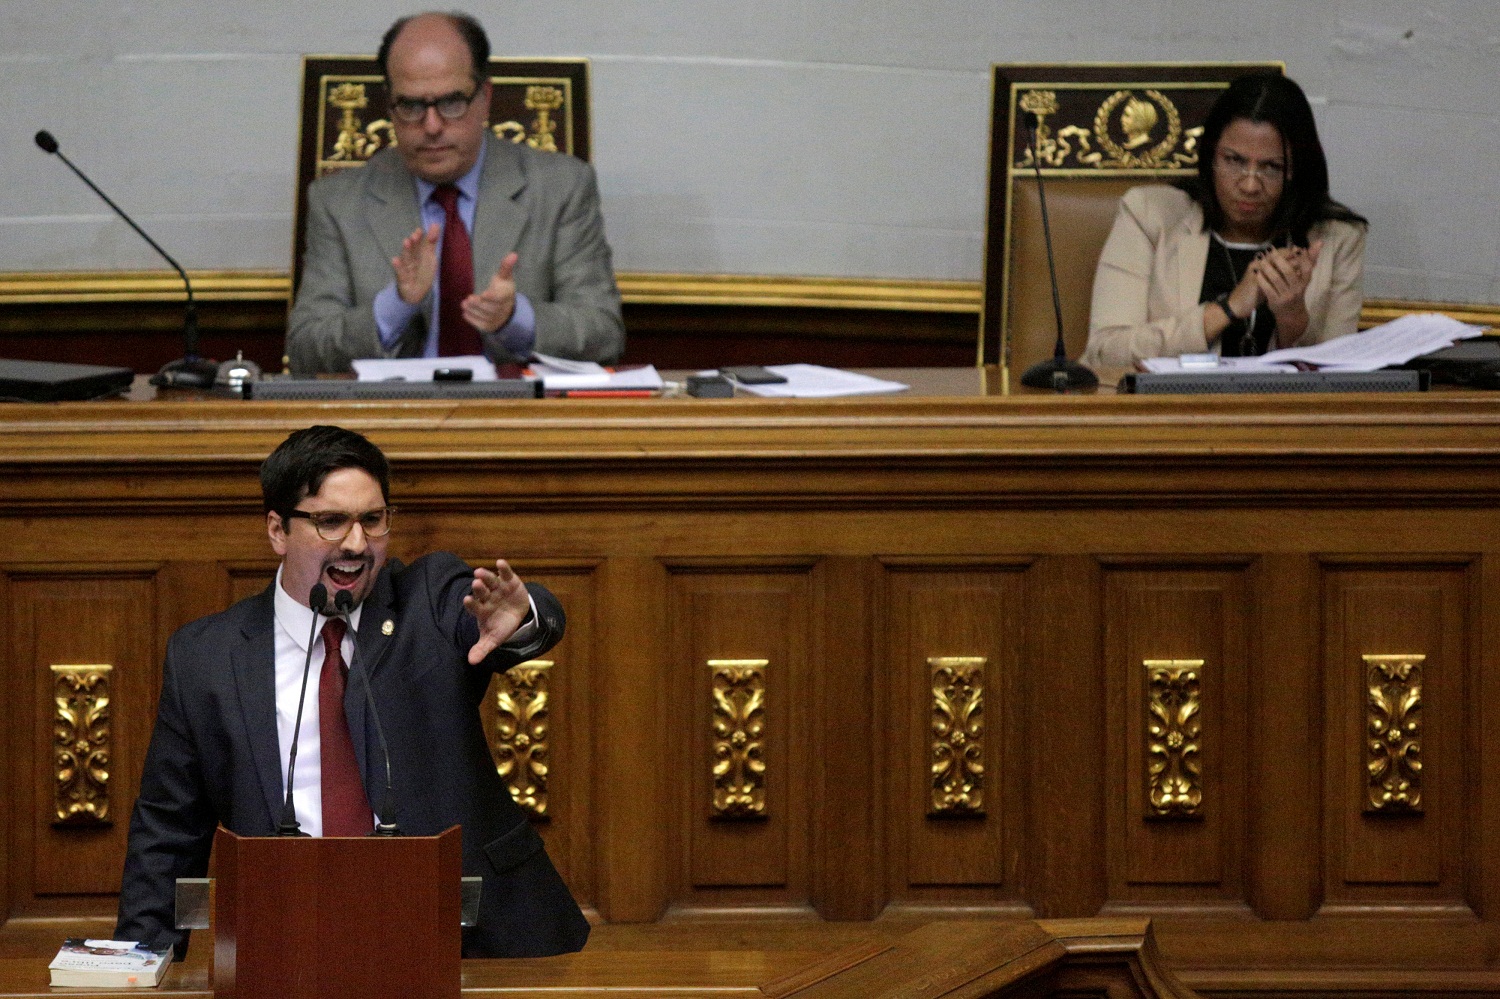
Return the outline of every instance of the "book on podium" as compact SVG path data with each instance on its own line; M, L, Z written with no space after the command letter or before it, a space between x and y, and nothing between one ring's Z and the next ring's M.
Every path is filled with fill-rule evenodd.
M461 835L457 825L434 837L241 837L221 827L215 837L216 870L213 985L216 999L459 999L461 978Z

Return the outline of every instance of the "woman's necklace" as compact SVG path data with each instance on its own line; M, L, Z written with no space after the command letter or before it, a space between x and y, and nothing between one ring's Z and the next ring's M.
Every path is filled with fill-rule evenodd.
M1231 243L1223 238L1216 230L1211 230L1211 236L1222 252L1231 276L1231 290L1240 284L1240 275L1236 267L1230 249L1257 251L1257 256L1272 247L1272 243L1268 240L1257 243ZM1256 307L1252 307L1246 320L1245 331L1241 337L1240 350L1241 357L1255 355L1257 346L1254 334L1258 311Z

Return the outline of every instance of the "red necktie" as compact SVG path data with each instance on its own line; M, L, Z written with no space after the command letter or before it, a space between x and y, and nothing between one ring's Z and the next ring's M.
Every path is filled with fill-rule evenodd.
M347 673L341 651L341 642L346 630L344 619L334 618L327 621L322 630L325 652L319 688L320 738L322 805L322 832L324 836L368 836L373 829L373 814L367 802L343 704Z
M432 196L445 210L439 273L438 351L439 356L478 355L483 353L481 338L477 330L464 319L461 304L475 290L471 239L458 210L459 190L452 183L437 186Z

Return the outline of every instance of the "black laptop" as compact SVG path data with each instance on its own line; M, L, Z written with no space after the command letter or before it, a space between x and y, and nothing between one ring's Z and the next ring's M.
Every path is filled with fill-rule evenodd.
M135 374L130 368L40 361L0 359L0 401L24 401L33 402L76 401L115 396L130 388Z

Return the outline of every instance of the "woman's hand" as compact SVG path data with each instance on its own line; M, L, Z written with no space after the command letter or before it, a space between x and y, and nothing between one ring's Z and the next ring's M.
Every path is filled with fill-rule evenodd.
M1271 250L1258 259L1247 272L1247 276L1253 274L1264 301L1276 317L1278 346L1288 346L1297 342L1306 332L1309 319L1305 302L1306 289L1323 245L1322 241L1315 241L1307 250L1296 246Z

